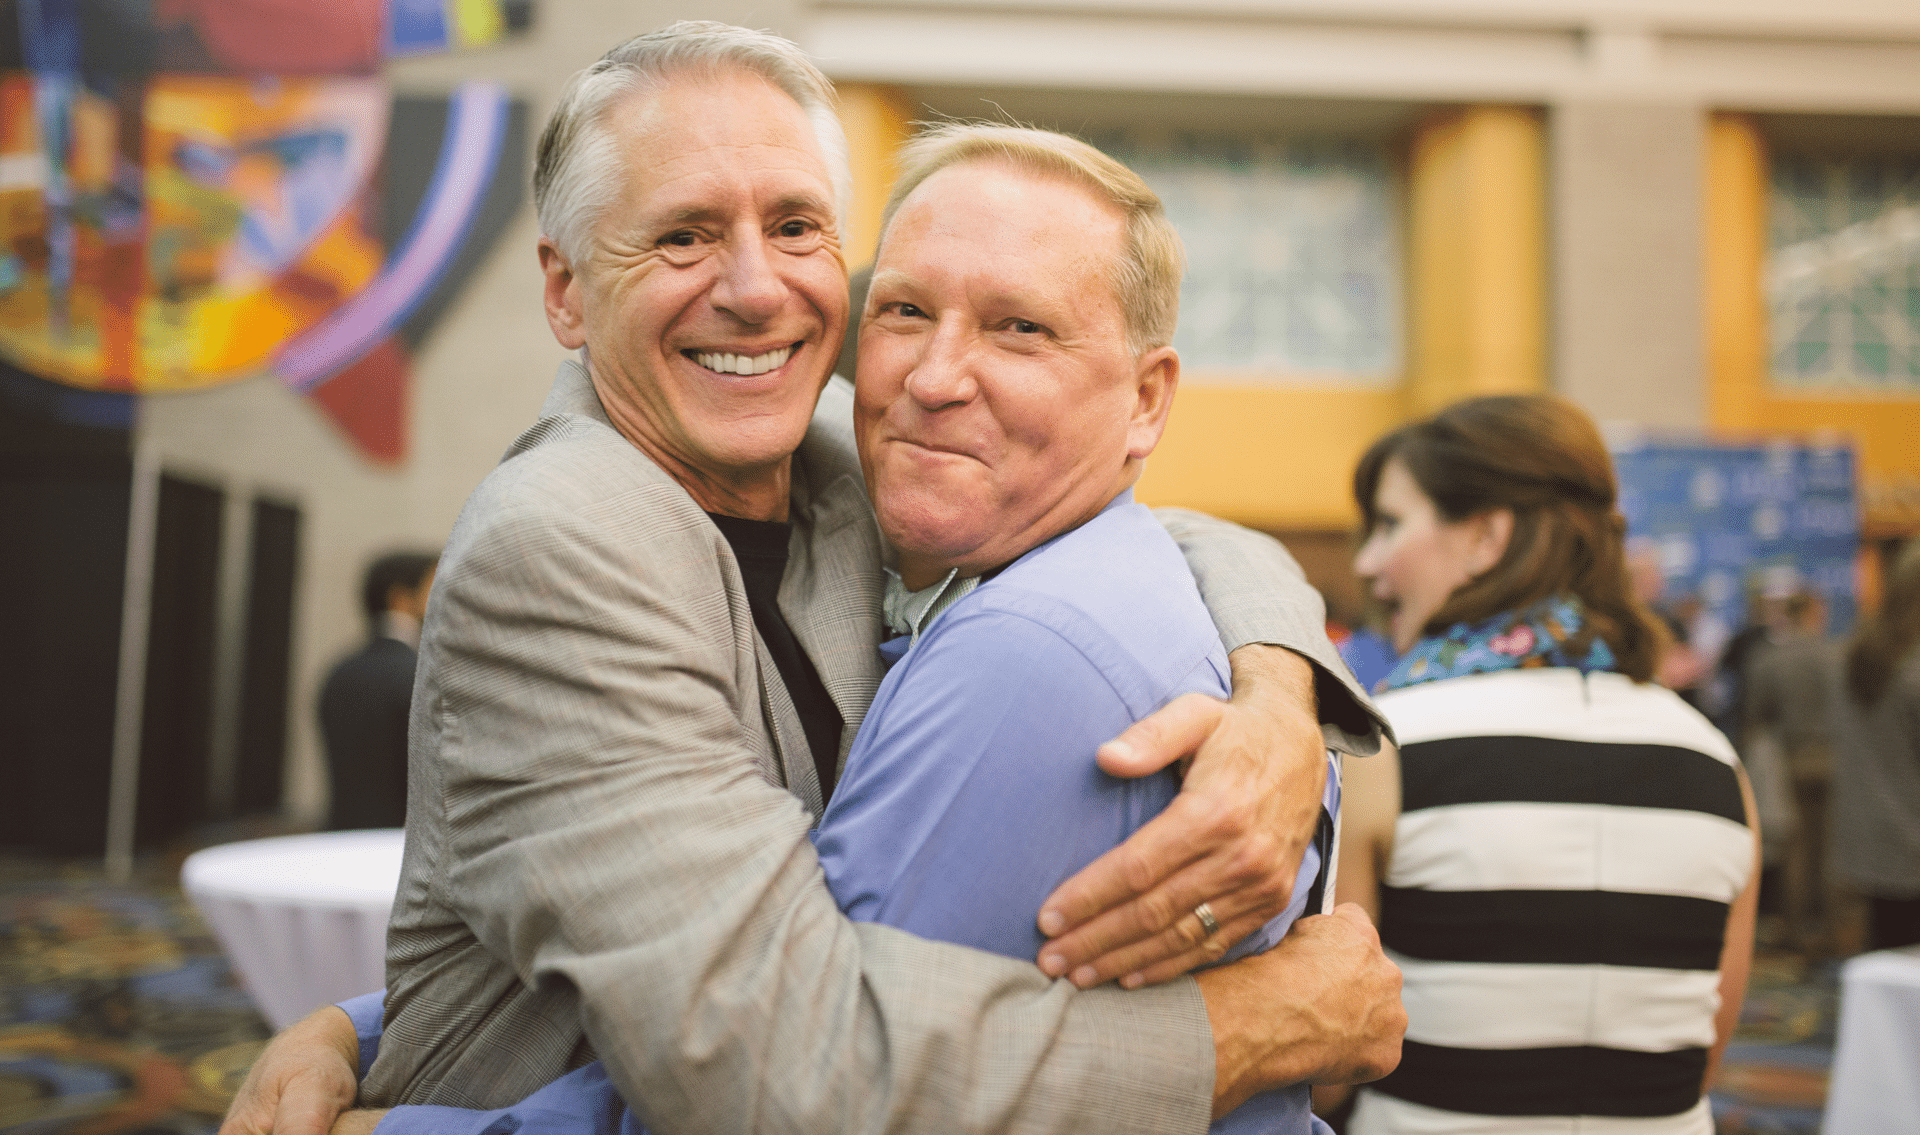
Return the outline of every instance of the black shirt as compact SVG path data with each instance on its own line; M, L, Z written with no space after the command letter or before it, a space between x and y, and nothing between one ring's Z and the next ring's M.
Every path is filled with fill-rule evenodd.
M790 523L748 520L709 512L710 516L728 542L740 566L754 624L771 655L802 722L821 787L823 804L831 795L837 769L843 719L815 669L778 608L778 592L787 561L791 527Z

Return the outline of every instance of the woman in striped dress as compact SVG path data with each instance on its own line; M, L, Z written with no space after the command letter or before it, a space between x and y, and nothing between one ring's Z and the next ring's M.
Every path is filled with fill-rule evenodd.
M1339 897L1366 905L1403 974L1409 1025L1400 1068L1362 1091L1347 1130L1357 1133L1712 1133L1704 1090L1738 1016L1751 956L1758 848L1751 796L1728 741L1674 694L1651 683L1664 633L1630 594L1612 465L1593 423L1569 404L1546 397L1494 397L1463 402L1377 441L1356 470L1355 491L1368 528L1355 567L1387 609L1400 662L1382 683L1379 704L1399 735L1400 752L1346 763L1346 816L1339 874Z

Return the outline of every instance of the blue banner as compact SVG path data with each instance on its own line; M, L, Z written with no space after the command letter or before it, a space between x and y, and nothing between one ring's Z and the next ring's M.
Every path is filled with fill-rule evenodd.
M1663 601L1671 606L1693 595L1730 634L1747 622L1749 598L1786 579L1817 593L1829 607L1829 633L1842 634L1851 629L1856 613L1854 563L1861 538L1854 455L1845 445L1819 446L1793 444L1732 445L1697 442L1648 441L1614 453L1630 536L1650 538L1658 546L1664 579Z

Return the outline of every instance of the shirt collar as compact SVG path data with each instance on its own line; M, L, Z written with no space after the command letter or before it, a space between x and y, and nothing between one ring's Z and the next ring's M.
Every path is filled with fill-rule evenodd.
M980 576L960 578L956 567L952 569L937 583L919 590L909 590L896 570L887 567L883 612L889 632L910 637L915 641L933 620L979 585Z
M955 567L940 580L931 586L915 591L909 591L894 567L887 567L883 614L889 632L897 636L910 636L915 643L923 631L943 612L975 589L992 571L983 576L960 578ZM1101 511L1106 511L1133 503L1132 489L1120 491Z
M421 623L409 614L393 610L388 610L381 613L379 633L381 637L396 639L417 650L421 633Z

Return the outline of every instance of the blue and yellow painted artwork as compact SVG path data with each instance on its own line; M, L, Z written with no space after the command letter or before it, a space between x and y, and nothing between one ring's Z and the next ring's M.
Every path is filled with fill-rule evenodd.
M494 82L466 82L448 95L414 97L395 91L381 72L389 57L483 45L526 28L532 10L524 0L167 0L111 4L66 0L0 0L0 356L22 371L80 391L135 396L197 389L265 374L311 397L371 459L392 462L404 457L407 361L457 286L521 200L526 148L524 107Z

